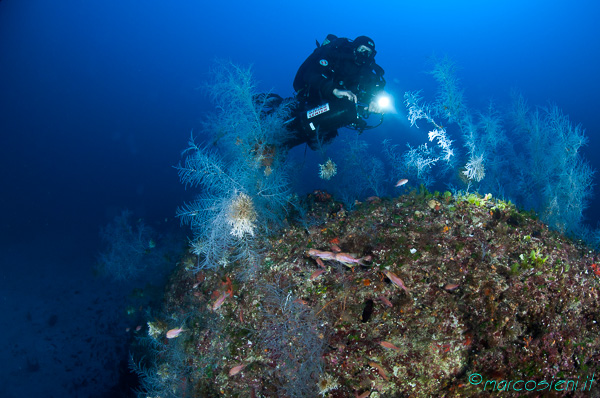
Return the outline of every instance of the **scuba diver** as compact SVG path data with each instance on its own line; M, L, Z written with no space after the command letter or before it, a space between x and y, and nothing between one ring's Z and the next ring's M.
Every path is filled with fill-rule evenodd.
M292 114L293 118L286 123L288 128L292 133L283 145L289 148L305 143L313 150L317 150L322 145L328 143L339 134L337 130L343 126L361 131L379 126L383 120L383 104L379 103L380 98L387 99L384 93L385 81L383 77L385 71L373 60L376 54L374 41L366 36L360 36L353 40L338 37L330 34L322 44L317 43L317 47L299 68L293 83L297 103ZM375 126L368 125L366 120L371 113L382 113L381 121Z

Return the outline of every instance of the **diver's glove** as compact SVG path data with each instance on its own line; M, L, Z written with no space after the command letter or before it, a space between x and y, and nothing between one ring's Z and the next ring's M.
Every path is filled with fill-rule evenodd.
M374 101L371 101L368 107L368 112L371 113L383 113L382 110L382 109L378 101L372 100Z
M340 90L336 88L336 89L333 90L333 94L338 98L340 98L340 99L344 97L354 102L355 103L357 103L357 97L354 93L349 90Z

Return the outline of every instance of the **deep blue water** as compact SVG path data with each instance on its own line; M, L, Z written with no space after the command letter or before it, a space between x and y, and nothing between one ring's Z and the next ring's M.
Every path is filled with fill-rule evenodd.
M556 103L575 124L582 123L590 141L583 154L595 169L600 169L597 106L600 102L600 78L597 72L600 55L599 7L595 1L418 1L246 2L152 1L0 0L0 161L1 179L0 257L2 273L0 280L3 340L0 385L2 397L44 396L52 397L101 395L117 382L118 361L126 358L126 344L132 333L124 330L138 325L124 315L123 300L132 287L94 277L92 270L101 246L98 231L125 207L157 229L173 224L174 210L192 195L180 185L174 168L192 130L199 131L202 119L213 107L201 88L216 57L242 65L252 65L260 89L291 97L293 79L299 65L328 33L351 38L365 34L376 40L378 63L386 70L387 90L394 95L399 110L404 91L424 89L424 95L434 96L436 86L426 71L431 56L449 56L460 66L459 75L469 107L484 109L492 98L496 104L507 104L511 88L520 90L531 106ZM383 126L360 137L376 145L387 137L400 144L421 134L408 127L401 114L388 117ZM600 217L597 193L586 213L587 223L594 228ZM327 187L315 179L314 186ZM312 189L310 181L302 188Z

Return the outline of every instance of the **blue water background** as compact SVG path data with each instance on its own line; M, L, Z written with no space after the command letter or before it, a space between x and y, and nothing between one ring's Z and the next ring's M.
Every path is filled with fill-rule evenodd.
M395 98L399 114L387 117L383 126L361 136L375 147L386 137L399 144L425 142L427 131L408 127L401 103L404 91L421 89L431 99L437 87L426 71L431 69L431 56L449 56L460 66L459 75L469 107L484 110L491 99L500 106L508 106L511 88L520 90L531 106L555 104L586 129L589 145L582 152L595 169L600 169L598 126L600 35L600 7L596 1L311 1L293 2L271 1L82 1L0 0L0 210L0 290L3 370L0 374L0 397L115 396L107 391L118 381L119 360L126 359L127 343L137 325L124 316L123 304L132 287L95 277L92 271L100 246L98 231L125 207L157 229L178 223L173 218L176 208L194 193L183 189L173 168L192 130L200 131L202 118L213 108L203 89L215 57L243 65L252 65L260 89L291 97L293 79L299 65L328 33L351 38L365 34L376 40L378 63L385 68L389 91ZM596 194L586 214L588 224L595 227L600 217L600 195ZM314 163L300 189L328 188L316 176Z

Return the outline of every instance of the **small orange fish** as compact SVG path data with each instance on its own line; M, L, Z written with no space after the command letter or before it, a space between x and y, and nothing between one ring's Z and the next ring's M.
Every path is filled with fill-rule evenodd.
M234 367L229 371L229 376L233 376L237 374L244 369L246 365L245 364L241 364Z
M392 282L393 283L404 290L408 293L409 289L405 286L402 280L396 275L390 271L386 270L382 271Z
M393 305L385 296L381 295L378 297L382 302L382 303L391 308Z
M169 330L166 334L166 338L169 339L177 338L181 333L185 331L183 328L176 328Z
M225 292L221 294L215 302L212 307L212 310L215 311L223 304L228 294L228 293Z
M461 285L451 283L447 283L444 287L445 290L448 291L453 291L459 288L460 286Z
M292 302L296 303L301 304L301 305L308 306L308 302L305 300L298 298Z
M472 342L472 334L469 333L465 336L466 340L465 338L464 346L470 346Z
M365 398L369 397L370 393L370 391L366 391L359 395L355 391L355 398Z
M335 260L349 267L353 267L355 263L356 264L365 265L364 261L371 261L372 257L370 256L366 256L362 258L356 258L351 255L347 253L335 253Z
M400 179L395 185L395 187L399 187L407 183L408 181L408 179Z
M378 372L384 380L388 381L389 379L386 372L385 371L382 366L374 362L369 362L369 365L374 368L377 369Z
M315 271L311 274L309 280L314 280L319 276L325 272L325 269L319 269Z
M382 341L381 340L380 345L385 348L390 349L397 351L398 351L401 349L399 348L393 344L386 341Z
M316 257L318 258L315 259L317 263L321 268L325 268L325 266L323 262L320 258Z
M335 253L334 253L327 251L323 251L315 249L311 249L308 251L308 255L312 257L321 258L326 260L335 259Z

